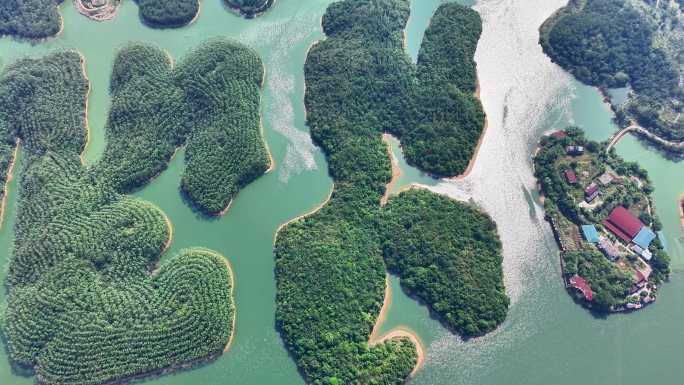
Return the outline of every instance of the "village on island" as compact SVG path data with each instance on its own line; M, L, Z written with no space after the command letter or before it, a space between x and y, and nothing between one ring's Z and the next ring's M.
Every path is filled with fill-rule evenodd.
M669 258L665 251L665 238L655 214L650 194L653 190L646 172L636 164L623 161L606 144L587 141L579 128L569 128L543 137L534 157L535 171L547 219L551 226L561 251L561 268L566 287L576 300L592 310L610 312L637 310L656 300L658 285L669 275Z

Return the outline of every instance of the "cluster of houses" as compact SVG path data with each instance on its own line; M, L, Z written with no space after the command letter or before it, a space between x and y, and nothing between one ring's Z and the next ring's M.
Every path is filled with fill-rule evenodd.
M649 249L650 245L657 236L649 227L645 225L628 210L622 206L617 206L602 223L605 229L624 242L626 247L599 233L595 225L581 225L581 232L586 241L593 244L609 259L614 262L631 251L643 259L645 268L640 269L634 269L635 284L629 294L634 294L644 290L652 271L648 263L653 256ZM589 285L580 277L573 277L569 281L570 285L580 290L584 295L586 300L591 301L591 297L586 294L591 292ZM641 307L641 303L630 304L626 308L631 309L637 309ZM647 296L641 301L647 303L651 301L651 297Z
M605 187L611 184L615 179L615 177L607 171L598 178L596 182L591 182L584 190L585 202L589 204L593 202L601 193L601 187ZM564 171L564 175L568 183L574 185L578 183L578 179L574 170L569 168ZM582 149L582 147L574 146L569 146L566 150L569 154L577 153L576 147Z
M624 245L619 242L614 242L605 234L600 234L596 226L592 224L581 226L581 232L585 240L594 245L612 262L617 262L620 257L632 252L643 259L645 268L639 269L634 269L634 279L635 283L629 294L635 294L649 289L645 289L652 270L648 263L654 257L649 250L649 246L656 237L655 233L628 210L621 206L617 206L602 223L603 227L618 239L623 241ZM601 193L601 188L606 187L615 181L616 177L607 171L584 188L584 201L590 205ZM593 299L593 292L588 282L578 275L573 275L568 281L569 285L579 290L588 302ZM578 184L578 177L573 169L569 168L563 171L568 184L574 185ZM584 148L580 146L568 146L564 149L569 156L580 156L584 154ZM645 296L639 303L627 303L627 309L638 309L653 299L649 296Z

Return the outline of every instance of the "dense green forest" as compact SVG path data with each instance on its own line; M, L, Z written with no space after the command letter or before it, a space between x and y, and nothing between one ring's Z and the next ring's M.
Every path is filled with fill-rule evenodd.
M198 14L200 10L200 0L134 0L139 4L141 18L151 26L170 28L186 25L192 21ZM275 0L215 0L218 1L225 1L226 5L234 9L246 17L251 18L269 9L273 4Z
M45 38L56 35L59 32L61 24L61 17L58 10L58 6L65 0L2 0L0 3L0 36L5 35L10 35L18 37L34 39Z
M140 17L149 25L157 27L179 27L190 23L198 14L200 10L200 0L135 0L139 6Z
M269 167L269 156L260 131L259 104L264 68L256 52L239 44L224 40L211 40L192 51L175 69L166 54L158 48L137 44L123 48L115 60L110 87L113 99L106 127L107 145L102 161L96 167L120 192L127 192L142 186L166 168L176 148L186 144L186 167L181 180L181 190L202 213L216 215L226 208L240 189L264 173Z
M362 127L371 132L389 132L401 140L408 161L423 170L439 176L453 176L463 173L467 167L483 129L484 115L480 102L473 96L476 84L476 74L473 56L481 31L481 20L476 12L458 5L440 8L433 18L420 51L417 67L412 64L403 47L403 19L408 17L409 9L402 1L387 1L371 2L369 7L359 7L353 0L332 4L323 18L323 27L328 39L313 47L306 64L307 86L326 90L317 93L320 97L307 100L311 114L307 120L325 129L313 131L314 139L325 148L330 140L338 136L344 125L324 119L333 115L337 121L344 117L358 130ZM382 16L383 3L393 3L393 10L386 16ZM357 102L344 104L335 101L351 96ZM337 166L331 165L333 175Z
M235 9L248 18L252 18L266 11L274 4L276 0L224 0L227 5Z
M484 113L480 102L474 95L477 85L477 76L474 56L478 41L482 31L482 24L479 14L461 7L454 6L441 8L432 19L430 26L427 30L418 56L417 75L418 85L417 94L414 100L417 105L417 118L406 130L402 142L407 159L423 170L442 176L450 176L463 173L469 164L483 130L484 120Z
M383 214L380 202L391 176L391 166L386 146L381 139L382 132L390 132L401 137L421 118L417 101L420 97L419 78L432 78L433 86L472 93L475 84L473 68L451 69L446 66L472 65L472 53L478 37L446 42L446 34L439 31L457 27L446 25L450 19L459 26L463 20L478 21L468 25L479 32L479 19L474 11L453 3L441 6L434 17L422 56L425 67L439 68L439 73L419 75L403 50L402 35L409 16L409 0L347 0L331 4L323 18L323 27L328 38L311 48L305 64L307 120L314 140L324 149L335 186L329 202L315 214L287 225L277 235L275 247L277 292L276 322L280 332L308 384L399 384L404 382L416 362L416 349L407 338L394 339L371 347L367 343L382 306L387 268L383 253L396 264L404 260L429 268L435 255L423 250L424 255L406 254L401 243L395 250L391 244L397 235L388 235L382 229L408 219L413 213L410 202L389 203L394 209ZM502 320L509 302L500 296L503 286L500 266L491 268L502 257L491 219L457 202L425 198L426 204L439 203L455 215L465 214L462 220L477 219L473 226L493 242L467 258L473 265L456 262L464 256L455 252L438 258L446 264L466 269L457 273L439 272L451 277L480 273L488 279L478 283L483 290L479 303L468 309L469 313L456 310L452 299L477 288L470 286L474 281L464 279L459 293L445 292L419 292L420 281L428 276L407 277L418 285L403 285L434 304L434 311L465 334L489 331ZM420 243L426 247L449 246L451 251L474 232L467 230L461 238L458 217L446 222L418 214L417 225L432 229L445 225L455 233L442 239L444 244ZM450 159L436 158L429 161L431 171L447 170ZM439 58L454 53L470 53L470 58ZM449 172L458 173L467 166L466 160ZM405 197L432 195L426 192L410 192ZM405 271L393 270L400 275L412 270L408 265ZM403 231L408 240L418 237ZM438 78L450 84L439 84ZM475 240L470 245L481 247Z
M204 361L220 355L230 338L235 313L232 296L232 274L222 256L205 249L187 249L158 267L159 256L165 251L171 233L164 214L150 203L119 194L104 176L82 166L79 157L85 145L85 99L88 88L80 56L73 52L60 52L41 59L21 60L7 67L0 76L0 132L4 152L18 139L23 153L14 241L6 282L8 293L6 308L2 312L2 330L10 357L15 364L31 368L41 384L101 384L145 375ZM0 173L6 175L6 166Z
M605 89L630 86L635 95L618 115L620 119L635 119L642 125L669 139L684 139L684 121L674 118L684 107L684 91L680 84L680 71L684 64L684 57L669 49L670 36L683 35L682 28L684 21L680 11L674 11L673 16L667 11L654 10L652 15L660 15L657 20L645 11L636 7L638 1L622 0L572 0L569 5L551 18L541 28L541 43L544 50L553 60L584 83Z
M509 302L503 284L501 245L495 225L492 220L477 209L424 190L409 190L391 199L384 208L381 222L383 255L389 271L400 276L403 287L427 303L440 317L448 327L468 336L480 335L493 330L505 319Z

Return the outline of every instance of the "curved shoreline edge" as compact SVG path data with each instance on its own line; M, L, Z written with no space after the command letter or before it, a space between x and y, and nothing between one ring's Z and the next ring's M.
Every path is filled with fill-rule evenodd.
M392 144L389 138L394 138L391 134L385 133L382 136L383 143L384 141L387 146L388 153L391 159L392 173L392 178L386 186L385 192L381 200L380 205L383 206L387 203L391 195L391 191L394 187L398 181L402 174L402 171L397 158L393 153Z
M679 198L677 202L678 202L678 209L680 216L680 225L683 231L684 229L684 193L682 193Z
M16 160L18 155L20 145L20 141L21 140L17 139L12 157L7 171L5 184L2 191L2 200L0 204L0 229L2 229L2 224L3 226L8 196L8 192L9 186L14 177L13 173Z
M86 166L86 154L88 149L91 144L91 131L88 118L89 118L88 110L89 108L89 100L91 92L92 86L91 82L87 74L86 63L86 59L83 54L79 51L74 51L79 55L82 72L84 78L87 84L87 89L85 97L84 110L84 125L86 137L86 141L81 152L79 156L82 166Z
M415 375L417 371L423 367L426 359L426 349L422 341L416 332L405 326L397 326L381 336L379 333L380 329L386 320L387 316L392 300L392 291L389 279L389 274L386 274L385 283L385 293L382 307L368 341L369 348L375 346L389 340L399 338L408 338L414 345L416 349L417 357L416 363L409 375L410 377Z
M233 13L237 15L246 19L253 19L262 16L274 6L277 0L268 0L264 6L253 13L247 13L242 11L239 7L235 6L227 1L221 0L224 5Z
M224 262L227 269L230 282L230 290L229 294L231 301L233 309L232 325L231 329L231 333L225 347L224 348L222 354L227 353L231 349L234 338L236 331L237 307L235 303L235 284L234 271L230 262L226 257L221 256L217 254L217 257L220 257Z
M457 176L446 179L453 181L460 181L465 179L471 174L473 170L478 157L487 132L489 127L488 120L488 116L481 98L481 88L479 78L479 73L477 73L477 82L476 89L473 94L473 95L479 102L482 107L484 115L484 119L482 131L472 154L470 160L466 169L463 173Z
M333 193L335 189L334 183L326 199L319 205L308 212L295 217L280 225L276 230L274 236L273 245L274 247L279 233L284 227L295 222L313 215L323 208L324 206L328 204L332 197Z

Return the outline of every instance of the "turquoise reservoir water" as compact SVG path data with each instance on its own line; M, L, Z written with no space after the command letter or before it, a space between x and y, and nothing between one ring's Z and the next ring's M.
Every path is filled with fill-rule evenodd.
M484 18L484 32L476 55L484 105L490 123L471 176L459 181L437 181L406 165L396 141L392 146L403 172L395 190L414 182L430 185L435 191L478 204L496 219L504 247L504 268L507 290L513 302L507 320L499 329L485 337L464 341L444 330L424 307L403 294L396 278L392 278L393 300L383 332L402 324L416 330L428 349L427 363L410 383L424 385L533 385L680 384L684 374L680 358L684 348L684 247L675 200L684 189L678 177L684 173L682 163L667 159L628 136L616 147L626 159L638 161L649 171L656 187L655 204L666 229L675 272L655 305L635 314L596 318L573 303L563 289L559 275L557 250L541 209L533 200L536 185L532 176L530 154L542 133L571 124L582 125L592 139L604 140L614 131L609 110L596 90L578 84L545 57L537 43L537 27L566 0L481 0L474 6ZM309 45L322 37L319 21L330 0L278 0L273 9L258 19L246 21L227 12L218 0L202 0L202 13L194 24L177 30L152 30L139 23L135 2L125 0L118 16L112 22L98 23L85 19L66 1L62 8L66 26L64 34L38 46L6 38L0 39L0 66L24 55L40 55L58 48L76 48L84 54L93 88L88 105L92 140L85 155L89 163L97 161L105 143L103 129L109 104L108 85L112 62L118 48L130 41L151 42L179 57L205 39L218 35L233 37L258 50L268 68L262 112L266 137L277 168L243 190L226 216L212 221L197 217L181 200L177 186L184 164L181 150L166 172L135 195L153 202L165 211L174 225L174 240L169 255L186 246L209 246L230 258L236 278L237 326L231 352L200 368L151 380L155 384L285 385L304 384L274 328L275 291L272 244L277 226L321 204L332 187L323 155L311 142L304 120L302 68ZM429 18L441 0L414 0L407 35L407 48L414 61ZM11 246L16 197L16 180L12 183L0 239L0 264L6 269ZM11 371L4 349L0 351L0 384L33 384L35 379Z

